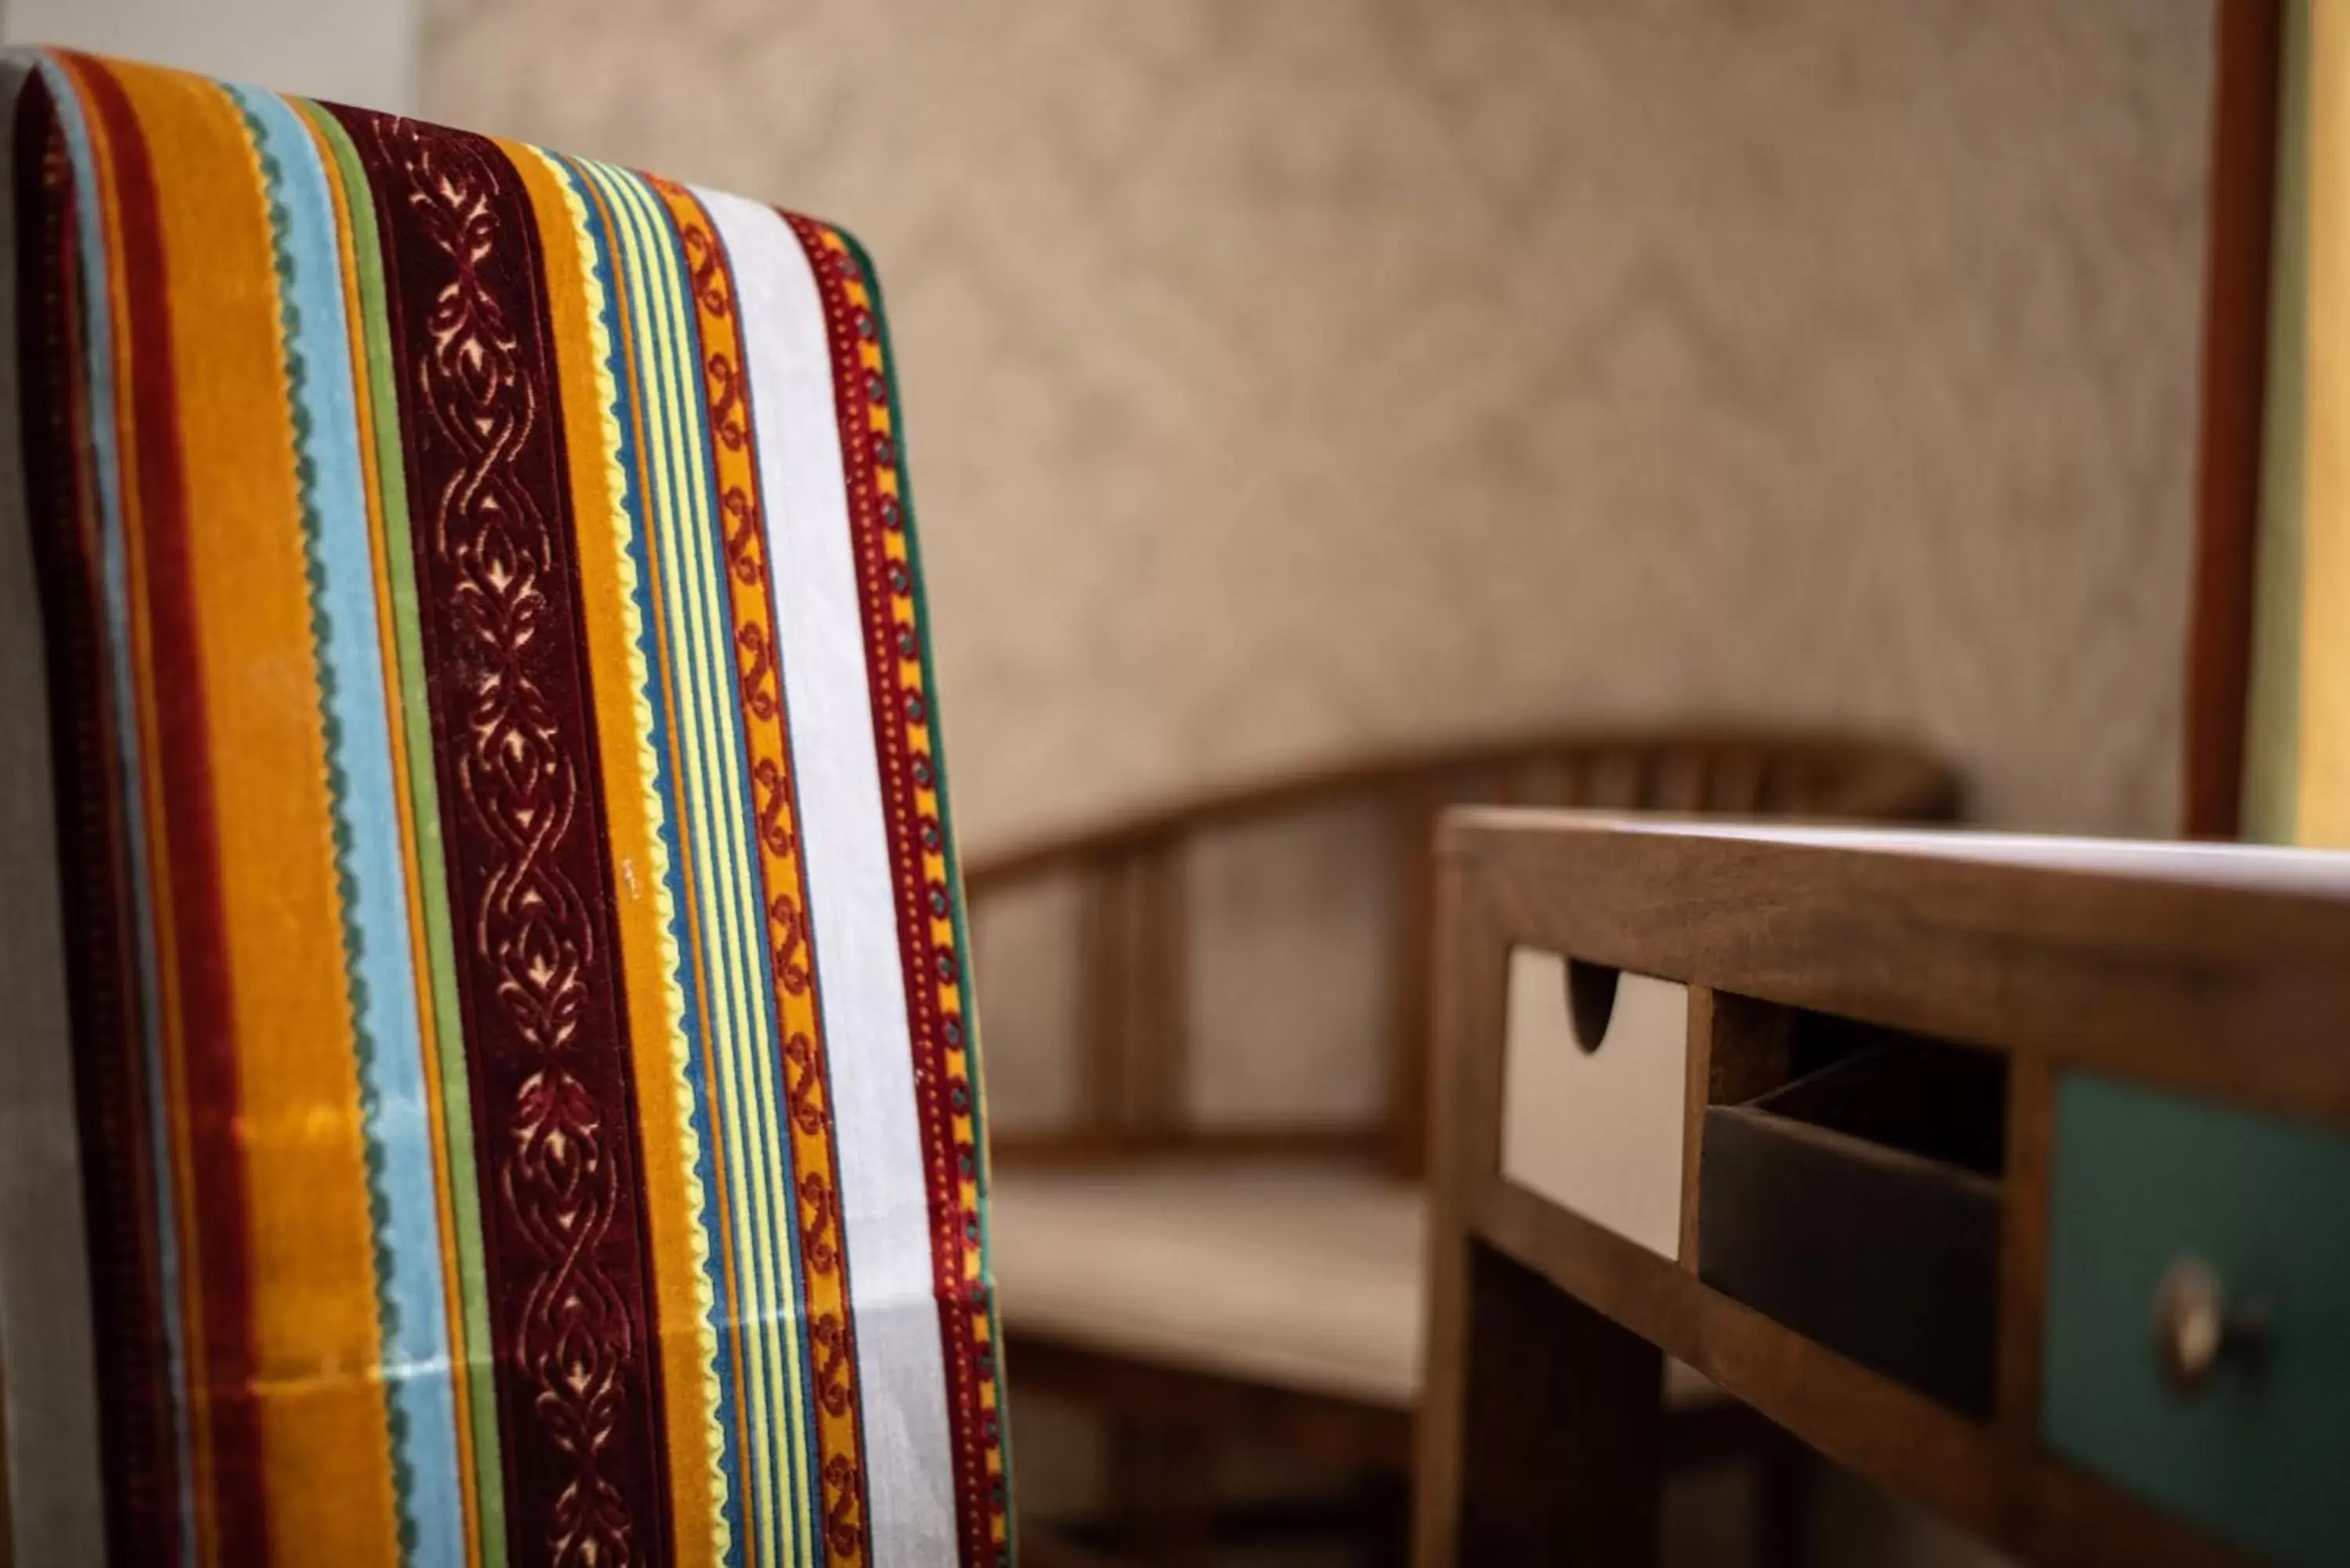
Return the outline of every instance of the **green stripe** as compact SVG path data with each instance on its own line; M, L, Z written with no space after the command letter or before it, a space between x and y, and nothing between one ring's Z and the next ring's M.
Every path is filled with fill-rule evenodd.
M946 868L973 1128L982 1271L989 1287L990 1345L994 1347L993 1376L996 1404L996 1443L1002 1458L1006 1540L1016 1542L1019 1535L1012 1514L1013 1456L1003 1376L1001 1326L994 1303L988 1193L990 1172L979 1025L962 880L952 826L942 710L930 630L931 619L919 545L897 361L876 268L861 243L848 230L835 227L862 275L880 349L899 484L898 493L931 744L942 857Z
M442 1118L449 1160L465 1355L462 1373L469 1385L482 1562L485 1568L505 1568L507 1547L492 1335L469 1087L436 778L405 472L379 229L365 171L341 122L307 100L293 99L335 158L345 188L352 230L385 530L400 722L406 736L427 962L442 1079Z
M310 369L301 352L302 323L295 295L295 259L287 241L290 225L282 165L269 149L268 130L239 89L226 95L238 108L259 172L270 224L281 337L282 367L296 459L294 467L311 635L311 646L332 826L332 856L356 1071L353 1084L360 1104L379 1338L388 1368L397 1352L399 1311L392 1292L394 1260L389 1242L390 1199L386 1189L376 1041L370 1030L367 981L359 964L365 937L358 919L361 895L352 863L353 827L342 723L338 711L338 674L328 630L328 579L317 486L318 471L312 449L313 419L303 398ZM415 1468L411 1459L405 1407L393 1389L386 1388L387 1438L401 1559L411 1562L416 1554Z
M764 982L765 939L742 826L748 819L735 773L723 760L740 753L728 712L733 695L731 644L708 508L712 484L699 446L700 359L691 344L697 317L659 201L627 171L579 159L609 208L644 431L638 456L646 472L649 558L655 564L657 634L667 643L680 801L690 829L686 887L697 911L712 1023L709 1040L724 1115L712 1119L736 1231L736 1290L733 1327L743 1345L744 1376L736 1392L747 1435L748 1521L767 1561L808 1562L817 1542L806 1490L816 1485L791 1388L804 1381L793 1317L798 1300L789 1256L792 1196L774 1090L760 1067L778 1058Z

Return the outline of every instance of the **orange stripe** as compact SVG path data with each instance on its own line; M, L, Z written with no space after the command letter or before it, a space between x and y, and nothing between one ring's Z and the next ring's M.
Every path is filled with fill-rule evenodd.
M688 189L669 181L648 179L667 206L681 237L702 345L720 529L723 533L740 712L746 742L747 797L756 804L756 831L787 1102L785 1119L796 1181L792 1199L799 1235L828 1563L853 1564L865 1561L867 1538L860 1416L824 1038L809 948L806 886L800 857L788 731L766 564L766 548L744 352L734 306L734 284L709 216Z
M172 274L203 281L172 294L172 341L182 380L178 433L190 515L189 568L198 602L235 609L201 618L198 656L208 711L220 882L246 1159L256 1388L274 1555L351 1568L396 1561L398 1537L388 1453L372 1247L323 732L276 287L276 259L255 156L237 106L213 83L146 67L111 67L146 130L153 157L163 245Z
M735 1244L734 1196L727 1184L725 1162L713 1147L712 1164L724 1294L721 1321L725 1324L726 1373L738 1395L733 1403L737 1451L747 1467L753 1450L746 1407L742 1329L734 1313L743 1298ZM647 450L638 348L629 327L629 312L619 312L629 429L639 464L636 479L640 498L650 493L645 466ZM695 989L696 1023L704 1089L703 1114L714 1141L723 1124L707 985ZM649 537L645 553L647 601L654 607L651 645L655 650L660 691L665 693L676 691L675 674L670 660L670 637L659 622L663 600L660 556ZM687 961L696 975L707 976L709 966L702 934L702 912L689 891L682 911L688 935ZM766 1562L774 1548L762 1549L756 1510L747 1505L742 1509L743 1562ZM614 215L593 180L582 180L582 189L607 234L618 232ZM693 826L688 815L681 811L673 821L680 866L693 863ZM667 731L667 764L671 781L685 778L676 725Z

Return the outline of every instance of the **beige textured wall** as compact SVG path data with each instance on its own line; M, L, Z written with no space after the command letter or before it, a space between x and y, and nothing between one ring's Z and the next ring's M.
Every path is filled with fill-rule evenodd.
M2172 826L2192 454L2192 390L2208 63L2208 0L431 0L424 52L425 112L783 200L849 223L878 252L899 338L963 830L971 847L1180 787L1375 745L1582 719L1735 713L1894 725L1939 744L1970 767L1986 815L2013 825L2162 833Z
M2175 812L2208 70L2209 0L431 0L424 54L425 112L788 202L850 224L878 253L899 337L964 836L971 848L1185 786L1378 745L1585 719L1736 714L1890 725L1940 745L1971 772L1984 815L2026 826L2167 833Z

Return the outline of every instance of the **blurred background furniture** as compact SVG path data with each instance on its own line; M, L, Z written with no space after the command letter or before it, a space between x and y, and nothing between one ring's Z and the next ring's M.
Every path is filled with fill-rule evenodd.
M1888 821L1947 820L1960 803L1955 776L1908 747L1829 735L1695 732L1558 736L1365 763L1183 804L973 865L967 880L989 1039L995 1177L991 1246L1006 1324L1008 1375L1021 1395L1078 1401L1111 1422L1109 1516L1089 1543L1128 1551L1235 1531L1313 1528L1295 1515L1217 1515L1211 1469L1220 1442L1242 1438L1284 1447L1360 1472L1370 1504L1327 1520L1395 1547L1420 1376L1424 1137L1431 965L1431 832L1440 809L1463 801ZM1766 1459L1765 1534L1790 1533L1788 1455L1750 1415L1678 1367L1665 1381L1675 1458L1693 1465L1744 1456Z
M1652 1394L1664 1357L1679 1356L1822 1453L2033 1563L2203 1565L2350 1562L2350 1434L2338 1417L2350 1386L2350 1236L2339 1220L2350 1190L2350 854L2086 839L1753 828L1700 835L1544 813L1480 811L1449 818L1438 853L1444 884L1429 1383L1420 1431L1417 1563L1639 1565L1657 1559L1665 1438ZM1558 1071L1516 979L1531 962L1606 976L1619 998ZM1669 1154L1642 1171L1663 1227L1627 1225L1612 1168L1561 1169L1529 1128L1577 1137L1603 1122L1634 1147ZM1600 1071L1620 1051L1689 1093L1639 1102ZM1634 992L1677 992L1679 1009L1627 1013Z

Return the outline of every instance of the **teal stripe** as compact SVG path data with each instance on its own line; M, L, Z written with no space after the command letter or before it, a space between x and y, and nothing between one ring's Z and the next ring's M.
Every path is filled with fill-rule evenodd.
M652 675L660 667L645 511L633 423L623 400L631 383L625 355L614 241L578 167L569 159L551 158L581 202L594 254L595 306L605 329L607 371L614 389L615 404L608 410L617 428L620 491L615 499L629 522L625 548L634 566L639 654L648 673L642 696L651 715L653 827L665 850L671 940L680 957L678 981L686 1002L681 1026L691 1121L696 1139L695 1177L702 1207L694 1217L711 1243L703 1272L712 1302L710 1325L718 1344L729 1342L735 1307L726 1293L716 1250L723 1245L718 1202L717 1145L709 1114L708 1084L702 1064L702 1009L706 977L688 959L693 950L686 919L688 898L676 816L677 801L668 746L675 721L667 690ZM722 1492L718 1501L727 1525L727 1564L742 1564L749 1549L743 1521L743 1457L736 1426L739 1399L727 1356L716 1374Z
M749 784L751 767L747 724L742 713L733 612L732 565L725 552L726 524L717 505L716 457L702 373L707 353L696 314L691 317L685 408L695 471L702 476L693 540L704 553L704 587L718 631L712 661L725 671L715 694L713 710L724 719L720 765L725 797L736 815L728 820L729 841L740 846L754 941L746 951L750 980L770 1040L783 1042L785 1033L771 961L765 866L757 846L760 829ZM792 1401L788 1468L797 1483L811 1528L799 1535L803 1552L816 1553L826 1507L820 1455L815 1451L816 1426L806 1274L799 1220L799 1168L786 1126L788 1090L778 1049L757 1054L764 1132L775 1137L772 1169L782 1172L782 1220L775 1241L787 1264L794 1310L783 1320L799 1376L797 1398ZM648 195L646 209L682 281L690 260L668 204ZM743 440L751 441L754 430L747 367L739 367ZM776 636L773 649L776 701L782 701L781 641ZM723 246L713 227L706 231L713 249ZM745 453L749 469L756 474L756 450ZM720 286L732 292L735 283L729 275Z
M317 149L291 109L270 93L231 85L255 145L271 220L329 793L372 1225L390 1457L401 1548L408 1561L436 1564L463 1562L463 1519L434 1171L402 850L378 616L370 524L343 294L336 206Z
M961 981L962 1021L971 1095L983 1277L987 1285L986 1310L990 1324L990 1345L1001 1346L1002 1335L995 1306L988 1188L990 1177L980 1033L963 888L951 815L943 722L930 630L931 621L918 537L896 356L876 269L860 242L845 229L836 228L862 274L879 344L897 467L899 504L923 689L928 710L942 857L947 869L956 970ZM1018 1541L1016 1521L1011 1517L1012 1451L1002 1355L997 1354L990 1368L996 1403L995 1441L1003 1456L1003 1502L1009 1540Z
M688 284L651 195L631 174L602 165L582 164L607 202L623 240L636 379L645 423L645 461L659 572L660 621L670 653L671 703L677 715L683 808L691 836L691 889L701 923L721 1106L715 1131L732 1196L737 1295L732 1326L744 1354L741 1408L744 1410L757 1562L806 1561L814 1542L795 1526L809 1504L790 1495L811 1482L804 1452L795 1452L787 1380L788 1336L799 1308L783 1235L791 1223L787 1184L779 1193L775 1179L789 1167L775 1114L776 1033L764 974L764 927L739 827L746 815L739 786L741 739L733 728L732 651L713 594L719 578L707 553L712 477L697 458L688 423L702 397Z
M746 1366L743 1399L756 1516L756 1560L771 1564L805 1547L786 1511L793 1465L775 1425L788 1418L782 1323L797 1304L775 1237L779 1222L772 1178L784 1154L764 1135L758 1066L775 1054L775 1033L752 972L751 950L764 953L764 927L743 882L743 848L730 831L729 769L712 765L732 703L716 659L727 640L713 616L711 566L695 545L706 532L710 474L694 462L685 421L701 393L701 355L693 353L692 321L685 278L643 185L626 171L598 167L599 184L628 244L639 381L660 566L660 627L668 639L693 857L693 904L702 917L702 960L712 973L712 1024L722 1109L717 1134L729 1173L735 1226L735 1330Z

